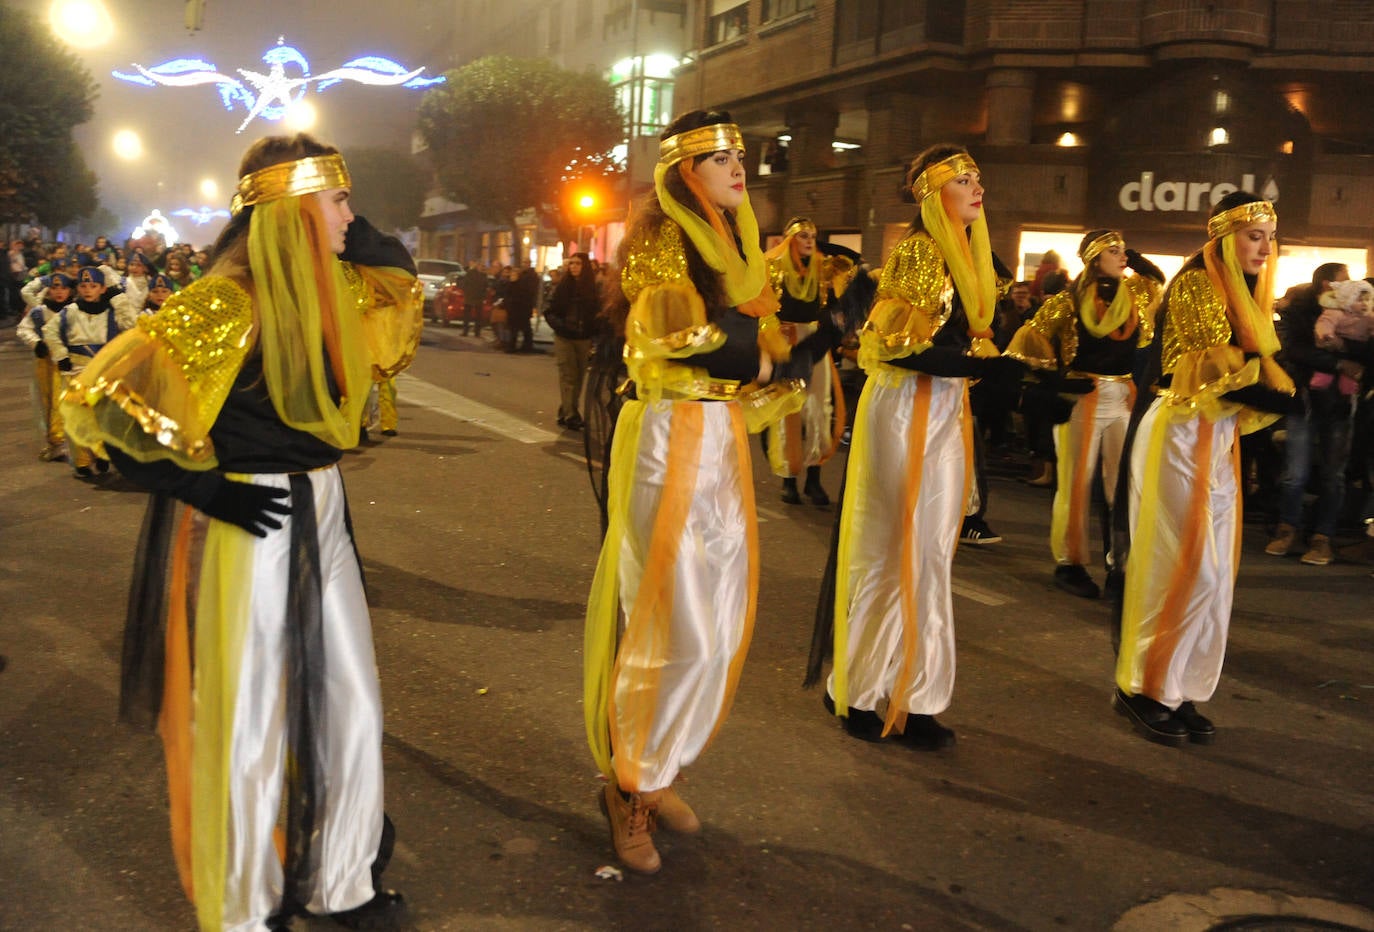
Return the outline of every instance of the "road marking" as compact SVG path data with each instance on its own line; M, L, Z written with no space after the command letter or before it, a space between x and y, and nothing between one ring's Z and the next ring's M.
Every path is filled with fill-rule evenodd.
M967 583L957 582L952 582L952 591L956 594L988 606L999 606L1007 604L1010 600L988 590Z
M412 376L403 373L397 376L400 400L522 443L535 444L552 442L558 439L558 435L492 407L485 405Z
M557 455L561 457L572 461L582 466L587 466L587 461L585 456L567 451L558 451Z

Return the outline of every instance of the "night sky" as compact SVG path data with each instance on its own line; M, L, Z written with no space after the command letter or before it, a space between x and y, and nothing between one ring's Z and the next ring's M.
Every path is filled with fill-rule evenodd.
M452 0L336 0L324 4L293 0L208 0L203 29L193 34L185 30L183 0L103 0L114 20L114 35L101 46L75 49L100 85L93 119L77 128L76 137L91 168L98 174L100 203L122 218L138 218L155 206L167 214L177 209L207 206L199 188L203 178L215 179L221 196L214 207L227 207L240 154L256 137L283 132L282 125L255 118L239 135L235 131L248 113L241 107L226 111L214 86L149 88L125 83L110 76L111 70L133 72L133 62L148 68L175 58L198 58L214 64L220 72L238 77L236 68L267 73L262 57L282 37L306 57L314 75L368 54L392 59L409 70L424 67L426 76L451 68ZM350 146L377 145L408 151L416 112L424 91L344 83L307 96L320 114L314 134L347 150ZM128 163L113 156L111 141L116 131L127 128L138 132L146 150L140 162ZM8 0L8 4L47 23L50 0ZM219 225L198 227L188 221L179 226L183 236L197 243L208 242ZM127 232L109 231L113 239Z

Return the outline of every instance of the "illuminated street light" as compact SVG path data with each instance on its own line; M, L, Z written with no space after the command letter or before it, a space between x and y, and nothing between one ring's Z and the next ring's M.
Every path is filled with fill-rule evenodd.
M141 138L136 131L125 129L115 133L112 140L112 147L117 157L126 161L135 161L141 158L144 150Z
M584 209L590 209L595 206L596 200L594 196L590 194L582 194L578 200L578 206Z
M114 33L113 21L101 0L55 0L51 5L49 17L52 29L57 36L70 44L86 47L102 45L111 39Z
M219 191L217 183L213 179L208 178L201 180L200 187L200 192L206 201L214 201L218 199L219 195Z
M286 108L283 121L287 128L297 132L308 131L314 127L318 118L318 114L314 105L306 100L298 100Z

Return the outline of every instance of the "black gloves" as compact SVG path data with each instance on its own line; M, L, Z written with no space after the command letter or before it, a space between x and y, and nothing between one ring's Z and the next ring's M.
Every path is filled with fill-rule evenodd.
M257 485L231 480L217 472L204 473L194 490L180 498L211 517L234 524L259 537L265 537L268 531L283 527L282 516L290 515L289 489Z
M1127 260L1127 266L1139 274L1147 276L1161 283L1165 282L1165 275L1159 267L1135 250L1127 248L1126 252Z
M404 269L412 274L416 274L416 266L408 251L399 239L379 231L363 217L355 215L346 232L344 252L340 255L341 260L361 265L394 267Z
M39 342L34 345L34 354L36 358L46 358L50 356L50 351L46 343L40 340Z
M1288 394L1258 383L1224 393L1223 398L1262 411L1283 415L1302 412L1303 406L1301 396Z
M234 481L217 471L196 472L184 469L169 461L140 462L112 445L106 445L109 456L122 475L151 491L170 495L213 518L231 523L259 537L283 526L283 517L290 514L289 490Z
M891 364L899 367L940 377L959 378L977 378L982 376L984 360L966 355L963 350L956 347L936 345L928 348L922 352L890 360Z
M58 361L57 365L59 370L63 372L70 372L73 368L73 364L70 357L65 357Z

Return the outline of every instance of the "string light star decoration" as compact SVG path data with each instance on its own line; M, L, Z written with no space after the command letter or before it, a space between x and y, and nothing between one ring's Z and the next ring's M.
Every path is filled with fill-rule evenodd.
M217 219L227 219L230 215L229 211L222 209L214 209L208 206L203 206L199 208L182 208L171 212L171 216L186 217L190 219L197 225L203 225Z
M445 82L444 76L422 77L423 68L409 70L392 60L376 56L364 56L317 75L312 75L308 61L300 51L284 43L284 37L279 37L277 45L266 52L261 60L268 66L267 73L248 69L235 69L238 78L220 72L215 64L199 59L176 59L147 68L134 62L135 73L112 71L114 78L143 86L191 87L211 84L216 89L226 110L242 107L247 114L235 132L240 133L257 117L270 121L281 121L291 108L303 102L312 84L317 93L344 82L422 89Z

